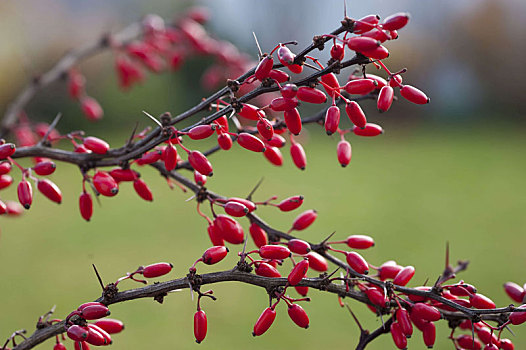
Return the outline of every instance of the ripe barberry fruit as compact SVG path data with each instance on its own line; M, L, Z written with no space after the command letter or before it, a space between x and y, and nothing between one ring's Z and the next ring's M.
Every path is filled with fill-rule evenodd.
M385 18L382 24L382 28L389 31L398 30L404 27L408 22L411 16L407 13L397 13L392 15Z
M205 339L207 331L207 318L205 312L202 310L198 310L194 315L194 335L198 344L200 343Z
M274 99L270 102L269 106L272 110L277 112L284 111L288 111L292 110L296 108L298 104L298 100L295 98L287 98L279 97Z
M8 161L3 161L5 162L0 162L0 175L4 175L9 173L11 171L12 167L11 163ZM39 162L37 165L40 164ZM41 175L40 173L39 175Z
M229 150L232 147L233 143L232 139L231 138L228 134L224 133L220 133L217 140L219 145L221 149L225 150Z
M153 196L151 191L145 182L141 179L138 178L134 180L133 185L134 188L137 194L143 199L147 201L153 201Z
M90 221L93 211L93 203L92 198L90 194L86 192L82 192L79 198L79 207L81 215L86 221Z
M330 73L321 76L321 81L326 85L323 85L324 88L328 95L332 98L334 98L335 92L335 91L339 91L340 86L337 78L335 74L334 73Z
M289 66L293 64L295 57L295 56L287 46L283 45L281 45L277 51L278 59L283 65L288 67Z
M379 41L372 38L361 36L356 36L358 37L353 37L347 40L347 44L350 49L359 52L370 51L375 49L380 45Z
M402 308L398 308L395 314L397 322L398 322L402 331L406 337L411 337L413 330L412 324L407 310Z
M279 148L283 147L286 143L286 141L284 137L275 133L270 140L267 140L266 143L271 146Z
M39 179L37 182L37 187L39 191L49 199L54 202L60 204L62 200L62 195L60 190L56 184L55 184L51 181L47 179Z
M81 73L74 69L71 69L68 75L68 91L71 98L76 100L77 99L84 94L85 80L84 76Z
M255 245L259 248L263 246L268 244L268 236L266 232L255 222L252 222L249 228L249 231Z
M248 150L255 152L264 152L265 150L265 146L263 142L258 138L248 133L242 133L238 134L238 138L237 140L239 145Z
M103 111L101 107L97 101L95 99L88 96L86 96L81 99L81 108L84 114L88 119L92 121L96 121L102 118L103 116Z
M309 243L300 239L292 239L287 242L287 245L291 252L302 255L308 254L311 250L311 247Z
M287 258L291 256L291 252L287 247L278 245L265 245L259 248L259 254L262 258L267 259L271 259L282 260Z
M249 209L249 213L252 212L257 208L255 203L247 199L235 197L230 197L232 198L228 198L226 202L235 202L240 203L244 205Z
M264 111L253 105L249 104L242 104L242 108L241 109L238 113L240 116L250 120L254 120L256 121L260 119L261 117L265 117L265 115Z
M25 209L29 209L32 203L33 196L32 193L32 187L30 183L24 178L25 179L22 179L18 185L17 190L18 198L20 203Z
M53 350L66 350L66 349L65 345L59 342L57 342L53 348Z
M277 278L281 277L281 275L277 269L268 263L262 262L263 263L258 263L256 264L255 273L260 276L273 278Z
M350 163L352 155L352 150L351 145L348 141L344 140L342 140L338 143L337 148L337 154L338 162L342 165L340 166L345 167Z
M278 82L279 83L284 83L290 80L290 76L287 73L277 69L274 69L270 71L269 76L272 79Z
M376 80L370 79L359 78L350 81L345 85L344 89L350 94L365 95L373 91L377 88L378 84Z
M32 168L34 172L38 175L42 176L46 176L52 174L56 169L56 165L54 162L50 161L44 161L38 163Z
M507 295L513 300L519 303L522 303L526 294L523 288L515 283L511 282L508 282L504 284L504 288Z
M281 151L276 147L271 146L267 146L263 154L264 154L265 158L274 165L277 166L281 166L283 163L283 157Z
M306 275L308 271L309 267L309 263L308 259L304 259L294 266L294 267L288 276L288 281L290 285L294 286L298 284Z
M299 327L307 329L309 326L309 320L308 316L304 310L300 305L296 304L292 304L288 306L288 312L289 316L295 324L297 324Z
M271 122L268 119L264 118L260 118L257 123L256 126L258 131L262 138L266 140L270 140L274 134L274 129Z
M313 251L310 251L306 256L308 259L310 268L318 272L324 272L328 270L328 263L326 259L318 253Z
M14 144L10 143L5 143L1 145L0 146L0 159L4 159L14 154L16 150L16 148Z
M207 249L203 254L202 259L203 263L208 264L206 265L211 265L219 262L225 258L229 251L227 247L223 246L215 246Z
M162 157L164 160L164 162L166 170L170 171L174 170L177 164L177 160L178 156L176 147L170 143L166 147L163 151Z
M470 300L471 304L474 308L481 309L492 309L496 307L495 303L492 300L485 296L481 294L475 294L470 296Z
M305 170L307 161L305 152L301 144L296 142L291 145L290 149L290 153L293 161L296 166L297 167L301 170Z
M464 334L465 335L460 335L456 338L457 342L460 347L466 349L479 350L483 347L478 339L474 339L472 336Z
M304 297L307 296L309 287L300 286L296 286L294 287L297 293Z
M358 128L365 128L367 123L366 117L363 111L358 103L354 101L349 101L351 102L347 103L345 109L348 116L352 123Z
M518 325L523 323L526 322L526 312L522 312L516 311L518 312L512 312L509 317L509 321L514 325ZM524 304L520 306L517 308L522 310L526 309L526 304Z
M428 348L432 348L434 345L436 338L436 329L435 324L431 322L428 322L423 325L422 334L423 332L423 339L425 344Z
M432 322L437 321L441 318L441 315L439 310L432 306L425 304L421 303L417 303L415 304L414 304L410 312L411 316L414 316L414 318L420 319Z
M296 97L296 95L298 91L298 87L294 84L286 84L280 88L280 92L282 96L282 97L291 99L292 98Z
M97 154L106 154L110 147L108 143L101 139L94 137L90 136L85 138L84 137L83 143L86 148Z
M109 310L106 306L102 304L97 304L99 305L93 304L95 305L90 305L85 307L81 310L80 315L83 318L87 320L93 320L102 318L107 316L111 314Z
M430 102L430 99L420 90L412 86L408 85L403 85L400 90L400 94L407 100L416 104L426 104Z
M342 61L345 55L345 51L343 46L335 42L331 48L330 53L332 59Z
M369 270L369 267L367 262L359 253L355 252L349 252L347 253L346 254L346 258L347 262L351 268L355 271L360 274L368 274Z
M171 263L161 262L162 263L157 263L146 266L143 268L142 273L145 278L154 278L162 276L167 274L172 271L173 266Z
M252 333L253 336L259 336L265 333L270 327L274 321L276 316L276 311L270 307L269 307L265 309L256 322Z
M406 267L399 271L399 272L395 277L393 280L393 284L401 286L405 286L411 279L414 275L416 269L412 266L406 266Z
M243 229L239 223L235 220L228 216L224 215L218 215L214 220L214 224L220 236L226 241L232 244L242 244L244 241L244 234Z
M382 87L378 96L377 103L377 108L378 108L380 112L386 112L390 107L392 103L394 96L394 91L392 87L390 86L386 86Z
M73 325L69 327L68 326L67 333L68 337L71 339L75 341L83 341L87 339L88 337L88 330L85 328L77 325Z
M327 135L331 135L335 132L337 131L339 125L340 117L340 109L336 106L334 105L330 107L327 110L325 118L325 128Z
M188 160L190 164L194 169L195 170L204 175L208 177L212 176L213 174L213 169L211 164L205 156L200 152L196 150L192 151L190 151L188 155Z
M285 199L282 201L277 205L280 210L284 212L286 212L294 210L301 206L303 202L304 198L303 196L299 195L295 196L293 196Z
M98 320L94 323L94 324L101 328L105 331L110 334L113 334L121 332L124 328L124 325L122 321L114 319L106 318Z
M353 23L352 31L356 34L362 34L369 31L374 28L376 24L378 24L380 17L377 15L368 15L366 16L361 18Z
M326 95L322 91L315 88L307 87L303 86L298 88L297 94L296 96L298 100L310 103L319 104L325 103L327 99Z
M393 340L395 344L398 349L406 349L407 347L407 341L406 337L402 331L398 322L393 322L391 325L390 330Z
M368 123L362 128L355 126L352 130L355 135L362 136L371 137L379 135L383 133L383 130L379 125L371 123Z
M92 181L95 188L100 194L106 196L111 197L117 194L119 189L118 184L115 180L109 173L102 171L96 171L93 177Z
M299 231L307 228L315 221L317 217L317 213L316 210L308 210L304 212L297 216L293 223L291 228L290 231L295 230Z
M13 178L9 175L7 175L3 174L5 175L0 175L0 189L3 189L9 187L13 182Z
M302 123L300 115L297 109L293 108L292 110L288 110L284 112L284 115L285 123L290 132L294 135L299 135L301 131L302 127Z
M267 55L261 60L255 70L255 78L260 81L268 77L273 66L273 57L269 55Z
M224 241L222 237L215 226L212 224L210 224L207 229L208 234L211 241L214 246L220 246L224 245Z

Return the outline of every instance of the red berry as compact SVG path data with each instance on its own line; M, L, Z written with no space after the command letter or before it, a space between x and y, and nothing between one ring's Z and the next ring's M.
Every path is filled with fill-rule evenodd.
M81 145L76 146L74 150L75 153L92 153L91 151L87 149L84 145L80 144Z
M77 325L73 325L69 327L68 326L67 333L68 337L71 339L75 341L83 341L87 339L88 337L88 330L83 327Z
M259 120L260 117L264 117L265 115L264 111L261 110L257 107L250 104L242 104L242 108L241 109L238 113L240 116L250 120L255 120L255 121Z
M413 333L413 329L409 314L407 310L402 308L398 308L396 312L396 319L399 324L402 331L404 333L406 337L410 337Z
M164 162L166 170L171 171L175 169L177 162L177 150L175 146L171 144L170 144L164 149L163 154Z
M368 37L378 41L382 43L390 39L390 37L387 31L381 30L376 28L363 34L362 37Z
M272 79L280 83L282 83L286 82L290 80L290 76L286 73L282 71L277 69L274 69L270 71L269 76Z
M257 264L255 269L255 273L260 276L273 278L277 278L281 277L281 275L277 269L271 265L267 263L262 262Z
M114 319L106 318L98 320L94 323L94 324L101 328L105 331L110 334L113 334L121 332L124 328L124 325L122 321Z
M518 311L516 312L512 312L509 317L510 322L514 325L519 325L525 322L526 322L526 312L522 312ZM524 304L520 306L517 308L523 310L526 309L526 304Z
M18 185L17 192L19 201L25 209L29 209L32 203L32 188L30 184L27 180L23 179L22 179L20 183Z
M9 187L13 182L13 178L9 175L0 175L0 189L3 189Z
M248 150L255 152L264 152L265 150L265 146L263 142L258 138L248 133L243 132L238 135L238 137L237 141L239 145Z
M305 151L301 145L301 144L297 143L293 143L290 148L290 151L292 159L294 163L299 169L304 170L306 167L306 161L307 163Z
M97 171L94 175L92 181L95 188L99 193L103 195L108 197L115 196L118 192L119 188L117 183L109 173L101 171Z
M207 318L205 312L202 310L198 310L194 315L194 334L197 343L200 343L205 339L207 331Z
M400 94L407 100L416 104L426 104L430 102L430 100L423 92L416 88L412 86L408 85L404 85L400 90Z
M203 260L202 260L204 264L211 265L217 263L224 259L229 251L227 247L220 245L222 246L215 246L207 249L204 253L202 257Z
M525 292L523 288L515 283L511 282L504 283L504 287L505 291L510 298L516 302L521 303L523 302L525 294Z
M81 311L80 316L85 319L88 320L93 320L102 318L107 316L111 314L109 310L106 306L102 304L97 304L99 305L91 305L84 307Z
M92 198L90 194L86 192L84 192L80 195L79 202L79 206L81 214L81 215L86 221L90 221L93 211L93 203Z
M304 212L297 216L292 225L291 231L292 230L303 230L307 228L315 221L317 217L317 213L316 210L308 210Z
M262 138L266 140L270 140L274 134L274 129L271 122L268 119L264 118L260 118L257 123L256 126L258 131Z
M390 107L392 103L394 96L394 91L392 87L390 86L386 86L382 87L378 96L377 102L377 106L380 112L384 112L388 110Z
M228 216L224 215L218 215L214 220L214 224L220 236L226 241L232 244L242 244L244 241L244 234L243 229L239 223L235 220Z
M195 150L188 153L188 160L190 164L194 169L195 170L204 175L209 177L213 175L213 169L211 164L208 160L201 152Z
M308 259L304 259L294 266L294 267L291 271L288 276L288 281L291 286L294 286L298 284L306 275L309 268L309 263Z
M264 334L270 327L274 321L276 316L276 311L268 306L263 312L255 323L252 335L254 336L258 336Z
M423 324L423 331L422 329L424 343L428 348L432 348L434 346L436 338L436 328L434 323L430 322Z
M110 147L108 143L98 138L89 136L91 137L85 137L83 143L86 148L97 154L106 154Z
M0 215L6 214L7 212L7 206L4 202L0 200Z
M325 118L325 128L327 135L330 135L337 131L339 125L340 117L340 109L336 106L332 105L334 106L329 107L327 110Z
M222 133L218 135L218 144L222 150L228 150L232 147L233 143L232 139L231 138L228 134L224 133Z
M273 57L269 55L263 58L259 63L255 70L255 78L260 81L268 77L273 67Z
M500 349L505 350L514 350L514 346L512 342L508 339L501 339L500 342Z
M344 140L342 140L338 143L337 148L337 155L338 161L341 165L342 167L346 167L350 162L351 161L352 153L351 145L348 141Z
M195 140L199 140L207 138L214 134L214 132L216 129L215 123L211 125L201 125L194 127L188 131L188 135L191 139Z
M292 72L296 74L297 74L301 73L303 69L303 65L295 64L293 64L286 67Z
M307 296L308 292L308 287L300 286L296 286L294 287L297 293L304 297Z
M290 99L295 98L298 91L298 87L294 84L286 84L280 88L280 92L282 96L282 97Z
M95 331L101 335L104 339L104 344L102 345L108 345L112 344L112 340L110 334L100 327L94 324L88 324L87 326L89 330L89 333L91 333L93 331ZM89 335L88 333L88 338L87 342L89 342L90 336L90 334Z
M274 111L289 111L296 108L298 104L298 102L296 98L287 98L279 97L274 99L270 102L269 107Z
M51 174L55 171L56 167L55 163L51 161L44 161L38 163L33 167L33 171L38 175L42 176L46 176Z
M389 53L386 47L385 47L381 45L380 46L373 50L360 52L365 56L371 58L380 60L389 57Z
M335 43L334 43L330 51L331 58L332 58L335 60L339 60L339 61L343 60L343 59L345 55L345 51L343 46L339 44Z
M369 270L368 264L367 262L359 253L355 252L348 252L346 255L346 260L350 267L358 273L361 274L368 274Z
M378 15L370 15L363 17L353 23L352 32L356 34L361 34L369 31L375 27L375 26L378 22L380 18Z
M300 115L297 109L293 108L292 110L288 110L284 112L284 115L285 123L290 132L295 135L299 135L301 131L302 127L302 123Z
M81 107L84 114L89 120L94 121L101 119L103 116L103 111L101 107L98 102L94 99L90 97L86 96L81 99Z
M399 265L395 264L397 263L393 261L389 261L381 265L379 272L379 276L381 280L390 279L394 278L403 267Z
M346 243L350 248L355 249L366 249L371 247L375 245L373 238L369 236L363 235L351 235L346 239Z
M87 342L83 341L82 342L78 341L75 341L74 345L74 349L77 350L90 350L90 348Z
M108 341L106 339L98 330L91 328L89 324L88 325L88 337L86 340L86 342L92 345L99 346L108 345Z
M298 88L297 94L296 96L298 100L310 103L319 104L325 103L327 99L326 95L322 91L315 88L307 87L303 86Z
M351 121L354 125L359 128L363 128L366 126L367 122L366 117L360 106L357 102L353 101L349 101L351 102L347 103L345 109L348 116Z
M57 342L53 348L53 350L66 350L66 349L65 345L59 342L58 343Z
M268 146L263 153L266 159L274 165L277 166L281 166L283 163L283 157L280 150L276 147Z
M289 66L293 64L295 58L295 54L293 54L289 48L285 46L280 46L280 47L277 52L278 58L280 62L281 63L285 66Z
M60 204L62 200L62 195L60 190L56 184L47 179L39 179L37 182L37 187L39 191L49 199L54 202Z
M492 300L485 296L481 294L475 294L471 296L470 295L470 300L471 304L474 308L481 309L492 309L496 307L495 303Z
M475 339L471 336L467 335L463 334L465 335L461 335L456 338L457 341L459 346L465 349L475 350L479 350L483 347L482 346L479 340Z
M270 140L267 140L266 143L271 146L279 148L283 147L286 143L286 140L282 136L275 133Z
M405 286L411 279L414 275L416 269L412 266L408 266L399 271L399 272L395 277L393 280L393 284L401 286Z
M162 152L158 151L159 150L155 150L153 151L142 154L144 155L139 159L138 158L137 164L142 165L151 164L156 162L160 160L162 156Z
M8 161L3 161L5 162L0 162L0 175L8 174L11 171L12 167L11 163ZM37 165L40 164L39 162ZM34 169L36 167L35 165ZM43 175L41 174L40 174L38 175Z
M396 13L384 19L383 23L382 24L383 29L390 31L397 30L401 29L402 28L408 23L410 16L408 13Z
M421 319L432 322L437 321L441 318L441 315L439 310L432 306L430 306L426 304L421 303L418 303L414 304L411 310L411 315L415 317L416 318Z
M367 94L375 90L378 85L379 84L375 81L377 80L370 79L366 79L360 78L362 79L355 79L348 82L345 86L345 91L346 91L350 94L366 95Z
M407 341L406 337L402 331L398 322L393 322L391 325L390 330L393 340L395 344L398 349L406 349L407 347Z
M117 182L128 181L133 181L140 176L139 175L136 171L130 169L114 168L109 173Z
M334 98L335 92L335 91L339 91L340 86L337 78L335 74L334 73L330 73L321 76L321 81L328 86L323 85L324 88L328 95L332 98Z
M469 284L462 282L461 281L458 285L454 285L449 287L449 292L455 296L469 296L472 294L478 293L475 287Z
M134 179L133 186L137 194L143 199L147 201L153 201L153 196L151 191L145 182L141 179L136 178L138 179Z
M232 198L228 198L227 202L235 202L240 203L244 205L249 209L249 213L257 209L256 205L251 201L243 198L234 197L230 197Z
M287 258L291 256L291 252L287 247L278 245L265 245L259 248L259 254L262 258L267 259L271 259L282 260Z
M68 90L70 97L74 99L78 99L84 92L85 80L84 75L80 74L77 70L71 69L68 75L69 80L68 81Z
M157 263L146 266L143 269L143 276L146 278L154 278L162 276L167 274L172 271L173 266L171 263L161 262L162 263Z
M213 224L210 224L207 229L208 234L211 241L214 246L217 246L224 245L224 241L217 229Z
M353 127L352 132L353 130L353 133L359 136L362 136L371 137L379 135L383 133L383 130L379 125L371 123L367 123L363 128L357 127Z
M383 292L376 288L372 287L370 288L366 288L364 292L367 296L370 301L375 305L379 306L380 307L385 307L389 304L389 299L385 296Z
M397 75L392 76L390 80L389 78L389 86L393 87L397 87L402 85L403 79L401 75L399 74L395 74Z
M237 217L242 217L249 213L249 211L247 207L243 204L236 202L231 201L233 202L227 202L224 207L226 213L232 216Z
M10 143L5 143L1 145L0 146L0 159L4 159L14 154L16 150L16 148L14 144Z
M373 50L377 48L380 44L380 42L379 41L372 38L367 37L357 36L358 37L353 37L348 39L347 42L348 47L352 50L360 52Z
M302 255L308 254L311 250L311 247L309 243L300 239L292 239L287 242L287 244L288 248L294 253Z
M318 253L313 251L311 251L305 256L308 258L309 262L309 266L314 270L320 272L324 272L328 270L328 263L326 259Z
M297 324L299 327L307 329L309 326L309 320L308 316L304 310L300 305L296 304L291 304L288 308L288 312L289 316L295 324Z
M255 245L259 248L263 246L268 244L268 236L266 232L255 222L252 222L250 226L249 231Z
M304 198L303 196L299 195L298 196L294 196L287 198L282 201L277 205L280 210L284 212L286 212L294 210L301 206L303 202Z

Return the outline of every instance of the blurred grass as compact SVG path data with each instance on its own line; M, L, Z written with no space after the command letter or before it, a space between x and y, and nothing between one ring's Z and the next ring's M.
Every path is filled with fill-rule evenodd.
M263 175L266 179L254 198L263 200L275 194L281 198L302 193L306 198L303 209L316 208L320 214L314 225L298 236L317 242L335 229L337 238L360 233L373 235L378 244L363 255L372 263L378 265L389 259L417 266L413 285L435 280L443 268L446 241L450 241L452 259L470 259L470 268L460 276L502 306L510 303L501 286L507 280L524 283L524 240L526 193L523 183L526 166L524 159L525 139L521 131L505 127L472 129L466 125L456 128L435 128L431 131L409 128L391 130L381 138L367 139L351 138L354 156L349 168L342 169L335 159L335 140L322 139L318 129L305 143L309 165L303 173L293 167L287 153L284 168L274 168L259 155L238 149L213 156L214 174L207 187L222 194L244 196ZM60 163L57 173L49 177L62 188L64 201L60 208L36 193L33 208L20 219L1 218L0 269L2 284L0 291L0 339L4 339L15 329L26 328L31 332L38 317L57 304L57 317L63 317L81 303L96 298L101 292L90 265L95 262L106 284L140 265L169 260L176 266L170 277L183 276L189 265L209 246L205 221L194 212L195 202L184 202L190 196L178 190L167 191L165 182L149 169L142 170L143 176L153 190L155 203L146 203L137 197L130 184L124 184L116 198L102 198L90 223L83 222L78 213L77 202L81 187L78 169ZM279 349L295 347L305 349L326 347L350 348L357 343L358 330L347 312L339 308L335 296L312 292L313 302L304 306L311 318L311 327L306 331L295 326L288 318L284 306L280 305L276 322L265 336L254 339L251 334L253 324L268 301L261 288L231 283L212 286L219 301L204 300L203 305L209 319L209 332L200 349L225 348ZM162 306L151 300L140 300L111 306L112 316L126 322L126 332L116 336L112 349L163 348L196 349L192 329L195 304L186 290L168 296ZM286 230L299 212L281 213L273 208L259 208L259 214L278 228ZM382 324L364 306L349 301L366 327L372 329ZM446 325L440 322L437 349L449 348ZM232 268L236 254L231 254L230 258L212 269L200 265L199 272ZM389 335L371 344L370 349L394 348ZM424 348L421 336L417 334L409 342L410 348ZM517 331L516 348L526 347L526 337ZM11 188L1 195L3 199L15 197ZM127 281L122 288L140 287ZM51 348L53 342L47 341L40 349ZM126 137L118 136L115 143Z

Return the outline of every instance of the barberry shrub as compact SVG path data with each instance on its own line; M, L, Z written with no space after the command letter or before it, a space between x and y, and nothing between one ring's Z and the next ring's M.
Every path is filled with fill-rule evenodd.
M444 323L452 329L445 333L454 349L514 349L512 341L504 337L503 330L526 322L525 289L516 283L507 282L503 288L514 304L500 308L472 283L456 278L469 265L465 260L451 266L448 247L445 268L437 280L415 281L418 264L397 264L404 252L396 252L380 261L372 261L370 252L378 242L372 236L361 234L343 236L335 232L309 241L304 234L321 216L302 195L289 191L261 199L260 181L245 197L212 191L216 169L213 154L237 148L279 168L287 158L298 170L296 181L301 181L301 171L313 166L303 145L306 124L322 125L310 131L333 136L334 150L329 156L343 168L351 164L352 148L349 139L363 137L380 138L385 129L361 107L371 99L379 112L389 112L397 99L420 106L431 102L427 94L403 79L406 69L387 68L390 41L398 38L411 17L406 13L397 13L382 19L375 14L354 20L346 16L333 31L314 36L311 44L299 48L295 42L277 42L273 48L259 48L258 62L253 61L229 43L213 38L203 26L210 14L196 7L169 24L157 15L147 15L140 23L120 33L105 37L83 50L71 52L40 79L35 79L15 100L1 124L0 165L0 189L16 187L16 198L0 200L0 215L17 216L41 203L43 197L59 205L64 201L60 187L48 178L66 162L79 167L78 220L95 221L100 210L111 211L111 200L125 191L135 191L137 200L154 201L156 177L142 176L149 167L166 179L168 187L178 186L189 195L203 224L199 232L187 232L184 220L172 222L168 216L166 226L180 236L200 234L207 245L186 248L196 259L189 261L145 263L107 284L93 265L103 293L93 302L81 298L73 310L55 318L53 309L38 318L37 329L29 336L24 330L14 331L1 349L30 349L53 337L53 349L82 349L110 345L130 331L110 310L113 304L141 298L152 298L161 304L174 290L189 289L196 306L194 315L186 317L197 343L214 341L207 333L215 326L206 310L210 301L219 300L211 285L229 280L262 288L267 294L258 305L265 305L254 317L253 325L238 325L254 337L267 336L279 318L289 318L296 327L308 329L312 322L307 304L321 293L333 295L336 307L347 308L359 331L355 349L363 349L380 336L392 337L392 348L404 349L413 344L433 348L437 338L437 324ZM176 115L167 112L157 117L143 112L152 127L134 130L125 143L111 145L101 137L78 131L58 132L60 114L49 124L35 123L23 111L28 99L51 82L66 77L66 91L89 121L104 123L104 107L86 90L86 79L77 65L96 51L108 49L113 53L119 86L127 91L150 75L178 69L198 55L209 55L214 62L202 76L205 87L219 89L191 108ZM371 310L370 317L381 319L374 330L365 330L353 310L363 306ZM294 212L289 224L278 226L261 218L266 207L282 215ZM331 59L322 63L315 55L320 51L329 50ZM303 105L316 105L317 113L305 115ZM205 139L218 143L209 149L200 147ZM252 176L248 163L245 172L234 176Z

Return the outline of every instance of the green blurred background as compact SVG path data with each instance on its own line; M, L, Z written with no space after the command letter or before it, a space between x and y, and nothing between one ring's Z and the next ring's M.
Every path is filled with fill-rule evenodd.
M388 114L378 115L372 102L363 104L369 120L383 125L387 132L379 138L366 139L350 136L354 154L351 164L343 170L336 161L336 137L326 137L320 127L309 127L301 136L309 160L305 173L293 167L285 149L285 165L278 169L260 156L238 148L211 157L215 174L207 186L220 194L244 196L263 175L265 179L255 199L303 194L306 199L302 209L315 208L320 213L316 223L300 236L315 242L335 230L338 238L360 233L372 235L378 244L363 256L376 265L393 258L403 265L413 264L417 271L412 285L435 280L444 267L445 242L450 242L452 259L469 259L472 265L461 276L501 306L511 303L501 288L505 281L523 282L526 193L523 182L526 171L524 130L525 100L521 96L526 75L524 66L514 62L524 54L524 4L518 1L455 2L425 3L414 0L401 2L373 1L361 4L348 3L349 16L356 17L377 12L383 17L398 11L411 11L413 18L398 40L388 45L393 57L387 61L393 69L409 67L405 80L427 91L433 103L422 107L399 101ZM81 303L96 298L101 292L90 265L95 262L106 284L143 264L169 260L175 267L171 277L184 275L188 267L209 245L205 221L195 213L195 202L184 202L190 196L177 189L167 191L166 183L150 169L140 169L155 195L153 204L140 200L127 183L116 198L102 198L90 224L81 219L76 205L82 182L77 168L61 163L50 179L60 185L64 199L59 208L36 193L33 207L20 218L1 218L0 259L0 340L22 327L32 331L38 316L57 304L57 317L63 317ZM283 348L295 346L310 350L322 347L353 348L359 332L346 310L340 309L334 296L312 291L313 302L303 305L311 318L311 327L306 331L293 325L281 304L276 322L266 335L256 339L250 335L253 324L268 301L263 289L229 282L212 287L219 300L202 302L209 319L209 334L201 345L194 344L192 328L195 304L186 290L168 296L163 306L151 300L140 300L112 306L112 316L126 322L126 332L115 336L113 349L162 348ZM147 5L138 1L44 1L7 1L0 4L0 36L0 103L5 107L32 74L45 70L67 49L154 11L167 18L192 3L157 1ZM143 127L149 124L139 111L179 113L206 94L198 85L206 59L190 62L178 73L153 76L127 94L117 90L111 55L102 53L80 67L88 79L88 92L99 100L107 115L99 124L86 123L60 83L39 95L26 109L31 118L49 122L59 110L66 116L58 129L63 132L79 128L108 140L114 147L123 143L136 121ZM246 52L255 53L250 33L255 30L264 48L270 48L277 42L298 38L304 45L312 35L335 29L342 15L342 2L224 1L198 2L211 7L213 18L208 27L220 38L231 40ZM283 214L272 208L259 208L260 215L279 229L287 230L298 212ZM349 301L363 324L372 329L382 324L363 305ZM451 348L445 323L439 325L437 349ZM394 348L389 335L371 344L372 349ZM516 326L516 349L526 347L526 338ZM411 349L425 348L418 333L409 343ZM216 268L229 269L235 264L234 254ZM13 189L2 190L2 199L17 198ZM52 348L52 340L36 348ZM122 287L139 287L127 281ZM200 272L216 270L200 266Z

